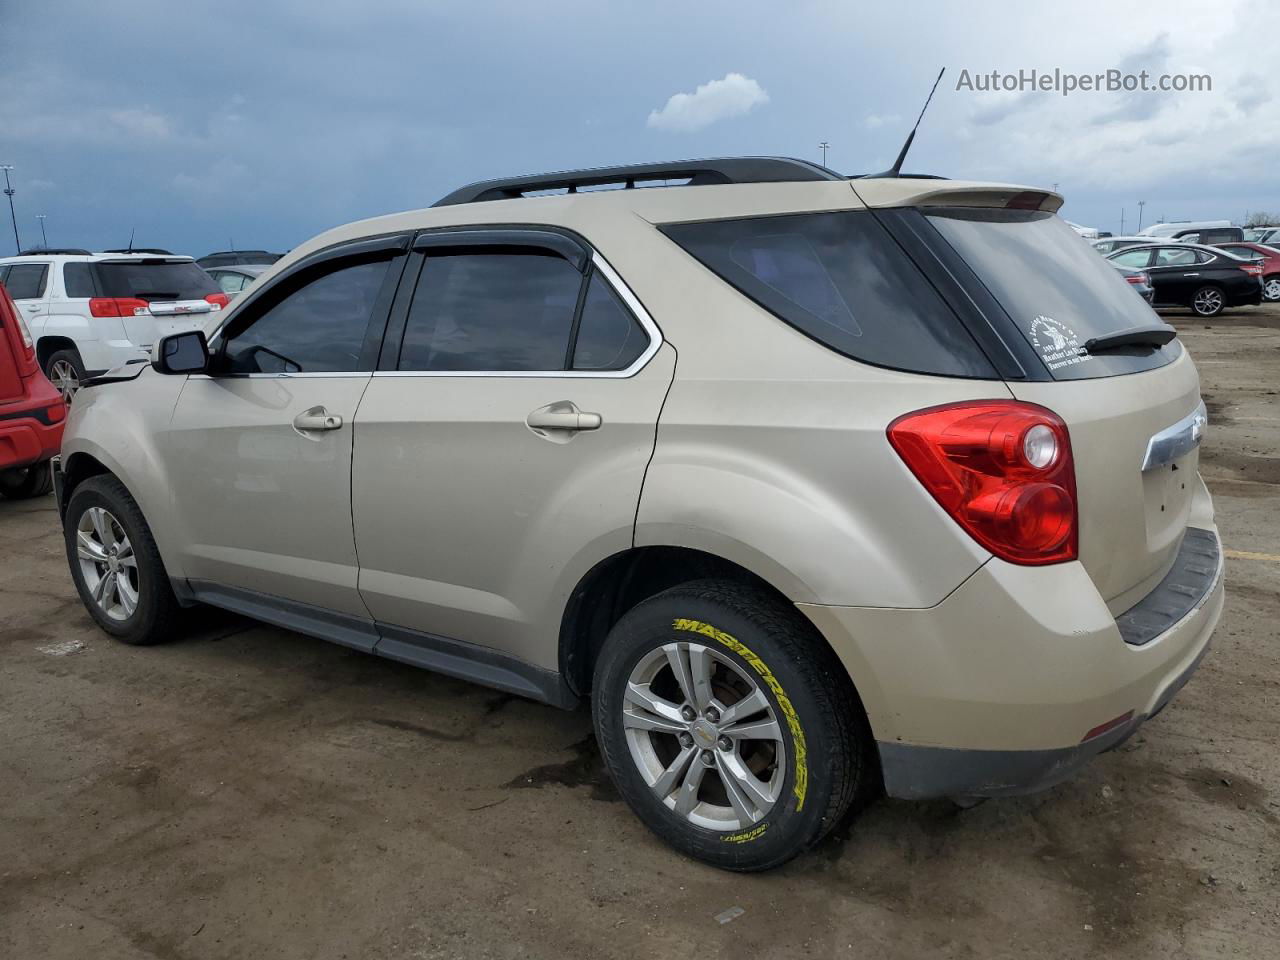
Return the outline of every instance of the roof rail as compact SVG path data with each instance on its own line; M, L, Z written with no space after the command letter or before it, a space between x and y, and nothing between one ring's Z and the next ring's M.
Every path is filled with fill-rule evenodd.
M689 187L718 184L844 180L843 176L818 164L793 158L773 157L733 157L604 167L481 181L459 188L436 202L434 207L521 197L532 192L563 189L572 194L582 187L620 184L625 188L634 188L639 182L687 179Z
M132 248L122 248L108 249L103 251L104 253L125 254L145 254L170 256L174 255L171 251L160 248L130 247Z
M238 250L213 251L203 256L206 257L228 255L257 254L263 254L278 255L264 249L236 249Z
M63 248L35 247L19 251L19 256L52 255L92 255L90 250L78 248Z

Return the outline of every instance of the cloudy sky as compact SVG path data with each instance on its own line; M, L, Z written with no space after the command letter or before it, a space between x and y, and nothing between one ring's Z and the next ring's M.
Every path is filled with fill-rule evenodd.
M270 3L41 0L0 0L0 162L15 165L19 226L25 245L39 239L36 214L46 214L51 245L122 246L136 226L137 243L199 254L228 245L285 249L338 222L427 205L462 182L487 177L604 164L730 154L780 154L819 159L818 141L830 141L829 165L845 173L883 169L891 162L939 67L949 68L911 155L908 170L1060 187L1068 219L1117 231L1122 206L1132 229L1140 199L1152 218L1242 218L1248 210L1280 210L1280 72L1273 45L1280 32L1280 4L1229 0L1140 4L918 3L910 5L794 1L537 3L431 0L276 0ZM1212 76L1211 93L983 92L955 88L962 74L1058 69L1083 75L1113 69ZM12 232L0 229L0 254L12 250Z

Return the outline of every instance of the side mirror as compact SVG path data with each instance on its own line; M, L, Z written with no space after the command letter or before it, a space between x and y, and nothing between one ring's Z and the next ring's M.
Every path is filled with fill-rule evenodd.
M205 372L209 364L209 351L204 333L200 330L190 330L163 337L154 348L151 361L153 366L159 373L173 375Z

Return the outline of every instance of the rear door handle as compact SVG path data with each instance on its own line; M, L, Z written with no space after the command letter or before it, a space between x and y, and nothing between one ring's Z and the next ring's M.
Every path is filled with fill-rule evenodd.
M1183 276L1186 277L1196 277L1200 275L1198 272L1192 272L1190 273L1184 273Z
M293 421L294 428L301 432L326 431L340 429L344 421L340 415L331 414L322 406L315 406L297 415Z
M582 411L569 401L560 401L532 411L525 421L530 428L536 431L587 431L599 429L603 421L600 414Z

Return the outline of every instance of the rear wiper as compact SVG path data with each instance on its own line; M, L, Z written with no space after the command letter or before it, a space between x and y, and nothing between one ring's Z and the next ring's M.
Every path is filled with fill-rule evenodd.
M1150 326L1129 328L1090 339L1084 345L1084 351L1089 355L1129 346L1162 346L1173 340L1178 335L1174 327L1164 324Z

